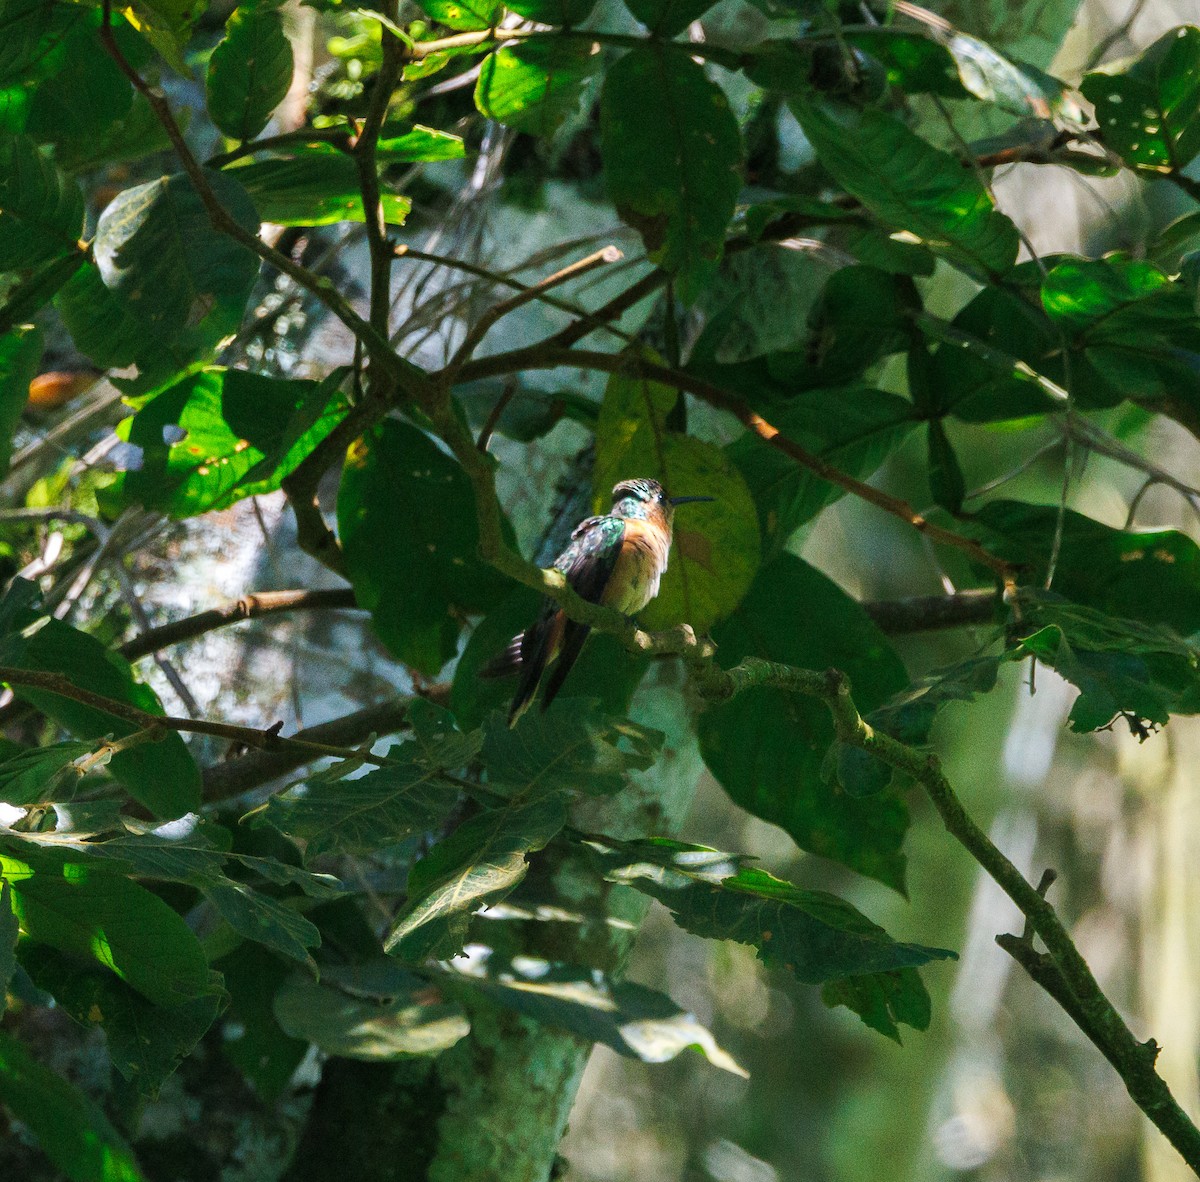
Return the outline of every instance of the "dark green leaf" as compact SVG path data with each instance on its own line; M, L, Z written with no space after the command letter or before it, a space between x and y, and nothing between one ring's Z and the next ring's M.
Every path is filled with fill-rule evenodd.
M475 91L476 106L482 114L521 131L540 136L552 136L567 118L578 110L586 81L599 70L601 60L587 41L551 38L543 40L532 40L500 48L483 60Z
M157 1005L172 1008L215 992L201 944L181 917L154 894L118 873L13 840L6 843L6 849L18 848L19 857L0 853L0 872L11 884L14 909L27 936L69 955L104 966L141 995Z
M711 771L738 804L760 817L783 827L803 849L841 862L899 889L903 889L905 858L899 850L908 824L908 810L896 789L862 801L821 778L822 760L834 737L828 711L822 703L758 686L742 693L729 703L709 708L701 715L698 726L702 756ZM785 552L764 567L738 612L712 632L722 661L731 664L749 655L816 669L835 667L849 674L859 706L866 713L908 683L899 658L860 606L818 571ZM820 626L796 629L791 605L802 605L806 617Z
M405 960L416 962L430 958L448 960L460 954L467 939L468 922L475 913L503 900L526 875L528 854L541 849L559 832L566 820L566 800L559 795L535 795L530 803L482 812L459 826L451 835L436 844L409 872L406 905L397 917L386 940L385 950Z
M75 174L101 168L108 168L119 162L140 160L150 155L171 150L171 142L149 103L142 94L136 94L132 105L124 118L107 124L98 136L75 139L57 145L56 157L63 168Z
M505 383L498 380L475 382L456 387L455 399L463 407L472 426L477 431L482 428L499 399L506 398L506 403L492 429L496 433L521 442L531 442L546 435L561 421L570 420L594 427L599 407L594 400L576 392L566 389L551 391L521 386L514 392L509 391Z
M308 951L320 945L320 935L317 928L294 908L263 893L233 882L214 882L203 887L205 896L221 916L239 935L268 947L315 970L315 963Z
M875 29L853 31L846 34L848 43L862 50L884 66L889 84L908 94L934 94L944 98L961 99L967 97L956 63L947 46L921 33L883 26Z
M951 262L975 275L994 276L1007 272L1015 260L1020 239L1012 222L996 210L980 181L953 156L928 144L898 119L874 109L861 110L825 100L820 102L793 102L793 110L819 158L836 180L886 226L910 233Z
M95 743L63 742L44 747L32 748L0 761L0 800L11 805L20 806L57 800L69 800L78 784L81 774L75 766L76 761L95 751Z
M125 190L107 206L99 221L94 246L96 261L105 285L141 325L144 331L170 343L187 332L210 346L237 327L259 267L257 255L214 228L204 204L186 176L176 174ZM258 217L239 183L224 174L212 172L207 179L221 205L244 229L257 234Z
M190 37L192 23L206 6L194 0L124 0L123 11L133 25L177 73L186 77L189 73L183 51Z
M940 419L931 419L927 425L928 465L930 490L935 503L953 514L959 514L966 491L965 481L957 456Z
M597 0L518 0L505 6L533 21L543 24L562 26L576 25L585 19L595 6Z
M97 265L86 261L71 277L57 294L55 305L77 348L101 368L129 366L137 359L157 352L159 342L148 338L147 330L119 296L106 287Z
M624 842L607 841L595 845L605 877L650 895L666 905L682 928L707 938L728 939L753 946L764 962L781 964L800 981L811 984L914 967L955 955L947 950L896 941L847 902L826 892L804 890L744 863L744 859L703 847L659 839Z
M19 135L0 135L0 271L26 269L76 250L83 230L83 198L77 183L63 174L47 156L40 152L31 138Z
M140 451L140 466L124 473L102 493L105 505L114 513L133 503L177 517L191 516L228 505L243 497L271 492L321 443L348 411L348 401L336 389L337 379L324 383L266 377L239 370L210 369L191 376L158 395L136 415L123 421L117 433Z
M911 967L887 972L846 978L826 983L822 988L822 999L829 1007L846 1006L858 1015L865 1024L899 1043L900 1039L899 1025L904 1024L922 1032L928 1028L931 1017L931 1005L928 993L917 971Z
M599 713L593 702L559 698L549 711L528 711L513 729L502 714L493 714L485 724L482 757L492 785L504 785L512 799L524 802L563 792L581 792L593 795L611 795L623 789L626 769L644 770L653 764L663 740L662 733L624 719L607 717Z
M338 495L338 532L342 543L347 572L361 606L372 612L374 625L383 642L402 660L429 675L435 675L456 652L462 617L454 608L477 613L487 610L505 590L502 579L479 561L474 499L465 472L419 429L390 419L352 446Z
M598 969L554 963L527 956L505 962L489 950L485 953L473 951L472 956L446 964L447 971L467 981L498 1004L514 1010L548 1026L565 1029L590 1041L604 1044L620 1054L654 1064L669 1061L685 1050L696 1049L714 1066L746 1078L748 1074L718 1044L709 1030L665 995L634 982L615 981Z
M936 669L893 697L885 704L869 714L868 719L872 725L909 744L920 744L927 741L936 714L946 703L954 701L969 701L979 694L990 692L995 687L998 667L1009 657L1005 654L975 656L949 667Z
M754 579L760 552L756 511L747 486L728 457L713 444L669 430L669 415L681 395L673 389L640 377L617 374L610 378L596 428L596 461L594 475L594 507L603 514L612 504L611 490L620 480L649 477L659 480L672 496L712 496L713 503L679 507L674 516L674 551L658 596L638 615L648 628L664 628L683 622L703 631L735 608Z
M1179 172L1200 150L1200 27L1184 25L1166 32L1124 72L1113 74L1105 72L1090 73L1081 84L1082 93L1094 106L1100 134L1105 145L1120 155L1132 167L1155 172Z
M294 979L277 993L274 1006L275 1017L287 1035L313 1043L326 1053L361 1060L391 1060L416 1055L435 1055L458 1042L469 1032L469 1023L460 1007L441 998L434 987L423 980L412 976L405 991L387 1002L360 999L305 979Z
M652 43L621 58L607 73L601 104L601 147L609 193L622 217L642 234L651 260L676 277L676 293L684 303L691 303L714 272L722 255L725 232L741 187L741 136L725 95L688 56L684 47Z
M44 337L41 329L29 324L18 327L0 336L0 473L7 473L12 449L12 439L29 396L30 383L37 374L44 348Z
M893 781L893 771L891 767L862 749L839 743L834 748L836 759L836 782L850 795L856 797L872 796L884 792Z
M716 0L625 0L626 6L632 14L656 36L670 38L680 33L710 8Z
M67 282L86 261L86 257L81 251L72 253L46 263L9 291L0 309L0 334L8 334L17 326L31 320Z
M3 646L4 663L17 667L63 674L77 687L160 716L164 711L152 688L135 681L130 664L93 637L56 620L50 618L24 634L6 637ZM178 733L166 733L155 743L144 743L115 753L107 767L139 802L159 817L172 818L200 808L200 773L195 762ZM95 739L110 735L124 737L134 733L139 727L91 706L46 691L16 687L17 696L30 702L80 739Z
M319 148L287 159L275 158L258 161L229 170L227 175L236 177L250 197L262 220L282 225L316 226L366 221L355 162L347 155ZM411 199L385 190L380 193L385 222L392 225L403 225L411 208Z
M15 951L20 932L19 921L12 907L12 890L6 878L0 885L0 1017L7 1007L7 993L17 966Z
M217 127L228 136L243 141L253 138L264 128L272 112L286 95L292 79L293 59L291 44L285 33L280 12L268 5L238 7L228 19L224 38L213 51L207 72L207 101L210 114Z
M52 1070L38 1063L24 1047L8 1035L0 1033L0 1099L16 1118L26 1125L49 1158L72 1182L145 1182L131 1151L101 1111L84 1094Z

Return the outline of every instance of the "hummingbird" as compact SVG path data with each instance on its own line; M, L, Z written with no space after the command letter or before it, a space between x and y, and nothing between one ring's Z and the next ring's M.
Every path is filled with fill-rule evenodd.
M582 598L633 616L656 596L668 564L675 507L686 503L711 501L715 498L702 496L669 497L661 484L649 478L622 481L612 489L613 506L607 515L589 517L574 527L569 544L552 564ZM543 691L541 709L549 707L580 654L591 627L569 619L553 600L546 598L535 623L513 638L506 650L482 670L482 676L495 677L518 671L522 675L508 713L509 727L514 726L535 695L546 671L553 664Z

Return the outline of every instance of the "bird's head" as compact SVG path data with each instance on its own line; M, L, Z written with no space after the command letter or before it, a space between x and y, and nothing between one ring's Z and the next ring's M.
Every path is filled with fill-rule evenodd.
M713 497L699 496L670 497L658 481L646 478L621 481L613 489L613 504L610 515L618 517L661 521L669 528L671 524L675 506L687 503L713 501Z

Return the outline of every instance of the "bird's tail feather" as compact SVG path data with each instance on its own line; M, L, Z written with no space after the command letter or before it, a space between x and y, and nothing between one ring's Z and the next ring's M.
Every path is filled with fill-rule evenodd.
M503 651L479 669L479 676L488 679L499 678L520 672L522 668L522 648L525 633L517 633Z

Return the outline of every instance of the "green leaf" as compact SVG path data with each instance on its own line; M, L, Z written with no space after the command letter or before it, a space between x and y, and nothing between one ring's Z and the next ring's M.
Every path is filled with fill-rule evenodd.
M237 327L259 268L257 255L214 228L201 198L184 174L175 174L124 190L104 210L97 227L94 252L103 282L148 333L167 343L183 338L185 332L210 346ZM257 234L258 219L243 189L227 175L213 171L207 178L220 205L245 229Z
M900 1039L899 1025L904 1024L922 1032L927 1029L931 1019L931 1005L928 993L917 971L911 967L883 973L844 978L827 983L822 987L821 998L829 1007L846 1006L858 1015L866 1025L899 1043Z
M1185 25L1166 32L1122 73L1095 72L1087 75L1080 86L1084 95L1093 105L1103 143L1122 157L1131 167L1154 172L1179 172L1200 150L1200 27Z
M686 1049L698 1050L712 1065L747 1079L748 1073L718 1044L709 1030L665 995L634 982L614 980L596 968L555 963L527 956L505 961L491 951L473 950L471 956L448 963L445 969L497 1003L547 1026L567 1030L591 1042L602 1043L622 1055L655 1064L669 1061Z
M0 873L11 885L14 910L27 937L74 957L100 964L152 1003L169 1009L215 992L201 945L182 918L157 896L118 873L50 851L33 849L10 840L5 847L19 849L19 857L0 853Z
M262 220L286 226L316 226L365 221L357 170L353 159L341 152L331 152L324 146L316 150L296 154L289 158L273 158L237 166L224 174L236 177L250 197ZM411 209L411 199L389 192L385 186L380 193L385 223L392 225L403 225Z
M0 309L0 335L8 334L15 328L31 320L87 260L83 252L74 252L44 264L25 279L10 289Z
M980 694L989 692L995 687L998 667L1009 658L1005 653L972 657L948 667L939 668L920 678L867 716L871 725L888 733L902 742L913 745L927 742L935 716L946 703L953 701L970 701Z
M753 580L760 553L757 517L748 487L728 457L716 445L668 430L669 415L681 395L673 389L640 377L617 374L610 377L596 429L596 460L593 485L595 509L603 514L612 505L611 490L622 479L651 477L660 481L672 496L712 496L713 503L681 507L675 511L673 555L657 596L638 616L648 628L664 628L683 622L703 631L735 609Z
M451 704L457 718L466 726L479 726L493 711L507 708L515 689L513 678L482 678L479 671L508 646L511 639L535 619L542 599L529 588L515 588L476 626L456 666L451 694ZM571 672L569 684L572 694L597 700L604 714L623 715L628 711L633 694L650 664L649 658L629 652L614 636L594 633L588 639L581 655Z
M24 1047L6 1033L0 1033L0 1099L17 1120L26 1125L50 1160L73 1182L145 1182L131 1151L100 1110L84 1094L48 1067L40 1065Z
M725 231L740 193L742 152L740 132L725 95L688 56L685 48L654 42L629 53L607 71L600 108L601 149L609 193L621 217L641 233L651 260L675 276L677 296L689 305L716 270L723 251Z
M82 195L77 183L62 173L49 158L40 152L32 139L22 135L0 135L0 271L23 270L79 249L78 243L83 231L84 208Z
M31 748L0 761L0 799L10 805L21 806L58 800L69 800L78 784L81 774L75 765L76 761L91 754L95 749L95 743L74 742L68 741L43 747Z
M1022 117L1048 120L1063 115L1082 124L1088 122L1062 82L1032 65L1005 57L985 42L954 29L946 36L945 45L954 62L963 87L977 98Z
M561 26L576 25L586 19L596 5L596 0L518 0L505 6L529 19L542 24Z
M140 94L135 94L132 105L124 118L107 124L98 136L73 139L59 144L56 149L56 159L65 170L75 174L110 167L121 162L141 160L150 155L172 150L171 141L147 100Z
M594 427L599 405L590 398L571 390L563 389L551 391L529 387L519 387L514 391L509 389L506 382L484 380L460 385L454 390L454 398L462 407L472 427L477 433L488 420L498 401L503 398L507 400L493 428L495 433L520 442L531 442L546 435L561 421L568 420Z
M695 20L711 8L715 0L625 0L626 6L632 14L656 36L669 39L682 32Z
M4 880L0 885L0 1017L7 1009L7 993L17 966L15 951L20 932L19 921L12 907L12 890L8 881Z
M350 409L346 398L336 390L339 374L324 383L266 377L244 371L212 368L193 375L162 392L118 428L118 434L140 452L140 464L102 491L104 506L114 513L134 504L182 518L225 507L244 497L272 492L327 437Z
M600 68L601 59L588 41L550 38L543 40L531 40L498 49L483 60L475 90L476 107L484 115L528 134L547 137L553 135L568 117L578 111L586 83Z
M895 27L881 26L876 28L851 31L846 34L847 42L868 54L884 67L889 85L908 94L933 94L945 98L964 99L967 95L956 62L946 45L920 32L908 32Z
M975 175L950 154L933 147L896 118L874 109L861 110L829 101L805 102L796 100L791 107L823 165L846 190L861 201L870 213L894 230L907 231L956 266L981 277L995 277L1008 271L1015 261L1019 240L1014 224L994 208L990 196Z
M165 1080L177 1069L215 1020L222 1007L222 998L217 992L165 1009L152 1004L112 974L101 971L81 971L78 962L49 947L30 942L22 947L22 964L38 987L52 994L58 1005L82 1025L102 1027L113 1066L145 1097L154 1098Z
M744 863L745 859L703 847L661 839L620 842L607 839L592 843L605 877L643 892L665 904L681 927L705 938L728 939L753 946L764 963L780 964L804 983L813 984L890 972L955 956L948 950L896 941L847 902L827 892L804 890Z
M451 133L423 126L419 124L396 136L386 124L377 145L377 157L385 163L401 163L432 162L464 158L465 150L462 137Z
M734 800L756 816L783 827L802 849L836 860L896 888L903 889L905 860L900 848L908 823L908 809L896 789L868 799L857 799L820 776L824 756L835 735L825 704L758 686L702 713L698 725L701 753L710 770ZM849 675L859 707L866 713L906 685L908 678L898 657L861 607L818 571L785 552L764 568L736 614L712 632L723 663L732 664L750 655L810 668L836 667ZM799 605L820 627L797 629L788 605Z
M538 796L529 803L482 812L460 825L450 836L436 843L410 871L407 887L407 903L397 917L385 941L385 951L415 963L430 958L448 960L460 954L466 941L469 922L473 914L503 900L526 876L528 855L541 849L559 832L566 820L566 801L558 794Z
M966 491L965 481L957 456L940 419L931 419L927 425L928 464L930 491L935 503L953 514L960 512Z
M277 993L274 1005L275 1018L289 1036L311 1042L328 1054L362 1060L393 1060L411 1056L436 1055L461 1040L469 1032L469 1024L460 1006L438 997L435 989L421 978L409 977L403 991L386 1002L360 999L305 979L294 979Z
M560 698L549 711L527 712L513 729L501 713L493 714L485 724L482 758L488 771L489 785L503 785L515 801L526 802L562 792L612 796L624 787L627 769L644 770L654 763L664 738L662 733L624 719L607 717L599 713L593 702Z
M1116 256L1096 261L1068 259L1056 264L1042 284L1042 303L1048 315L1068 333L1072 351L1072 384L1081 406L1112 406L1124 399L1186 399L1194 406L1200 403L1200 325L1196 318L1195 293L1189 284L1172 280L1149 262Z
M320 945L320 935L316 926L293 908L261 892L252 890L239 883L225 881L203 885L204 894L220 915L239 935L268 947L315 970L316 966L309 951Z
M186 77L189 73L184 52L190 37L192 23L206 8L206 0L131 0L118 6L119 10L129 22L163 57L176 72Z
M788 437L840 470L859 479L868 479L915 427L912 404L896 395L867 387L849 386L840 388L807 390L772 413L771 423ZM749 431L725 448L747 483L758 512L765 562L785 547L795 531L845 494L843 490L821 479Z
M108 650L93 637L54 619L46 619L20 635L7 636L2 647L3 663L22 668L63 674L76 687L160 716L165 712L152 688L135 681L129 661ZM158 817L172 818L200 808L200 772L179 734L171 732L154 743L144 743L115 753L107 767L137 801ZM14 687L19 698L28 701L80 739L98 739L110 734L119 738L134 734L138 726L91 706L42 690Z
M261 132L274 110L286 95L292 79L293 54L279 11L269 5L243 6L235 10L227 20L225 35L210 57L207 78L207 99L209 112L216 126L228 136L241 141L249 140Z
M360 606L372 612L374 628L388 648L403 661L432 677L457 651L462 612L485 612L507 588L505 582L480 562L474 499L466 473L420 430L395 420L387 420L351 447L338 495L338 528L348 574Z
M330 851L349 853L373 852L417 833L434 829L444 821L458 801L458 789L440 779L439 771L422 766L409 755L407 760L397 766L378 768L354 780L312 783L272 797L265 810L266 821L283 832L305 841L308 858ZM403 759L405 748L393 748Z
M77 348L101 368L122 368L132 364L139 358L157 353L160 342L149 337L143 325L121 298L106 286L97 266L89 261L80 266L57 294L55 305Z
M472 31L489 29L495 27L503 10L499 0L418 0L418 6L430 17L449 28L462 31Z
M0 473L7 473L12 450L12 439L29 396L30 383L37 374L44 348L43 330L27 323L0 336Z

